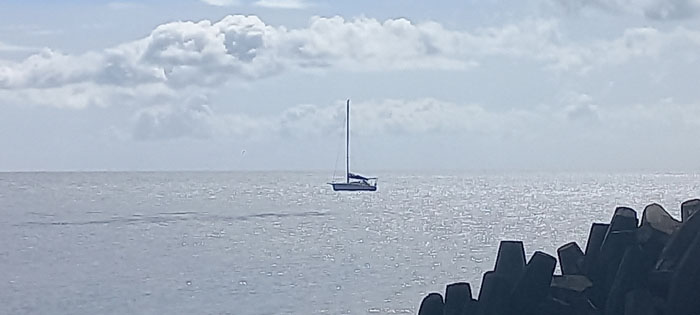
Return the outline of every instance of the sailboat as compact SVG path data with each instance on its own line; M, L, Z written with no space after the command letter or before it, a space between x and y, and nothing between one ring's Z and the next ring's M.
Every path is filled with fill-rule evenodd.
M346 106L346 172L345 181L335 182L328 183L333 186L333 191L376 191L377 187L377 177L367 177L357 174L351 173L350 170L349 158L350 142L350 101L348 98Z

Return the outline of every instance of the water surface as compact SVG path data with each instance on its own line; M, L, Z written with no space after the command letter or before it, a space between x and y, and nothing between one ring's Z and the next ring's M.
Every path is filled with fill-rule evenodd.
M168 173L0 173L0 269L5 276L0 281L0 314L377 314L416 313L421 298L430 291L442 291L447 282L470 281L476 293L482 273L492 268L500 239L523 239L528 255L538 249L555 254L557 246L576 240L583 248L591 222L609 220L615 206L626 205L641 210L647 203L659 202L678 218L680 201L698 196L700 174L416 174L382 173L377 193L334 193L327 184L329 174L315 173L172 172Z

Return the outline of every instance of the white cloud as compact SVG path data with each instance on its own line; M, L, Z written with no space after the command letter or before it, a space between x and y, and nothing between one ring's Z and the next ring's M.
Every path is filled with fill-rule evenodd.
M80 55L69 55L47 49L43 49L40 53L31 56L21 62L8 66L0 67L0 89L19 89L32 88L36 89L61 87L79 83L93 83L101 85L136 86L144 83L161 82L165 80L162 69L151 65L140 63L129 55L128 49L115 49L100 53L91 52Z
M473 32L447 30L440 24L433 22L416 24L404 19L394 19L381 22L374 19L360 18L348 21L341 17L313 18L307 28L291 29L267 25L255 16L228 16L220 21L176 22L159 25L148 37L99 52L91 52L80 55L68 55L48 49L17 64L0 68L0 88L9 89L31 87L38 88L89 81L115 85L136 85L144 83L163 82L171 86L205 86L219 84L231 78L253 79L268 76L290 68L320 68L333 66L354 70L367 71L399 69L463 69L475 65L479 59L491 56L507 56L541 60L558 69L587 66L602 55L608 59L622 60L633 55L650 55L674 42L689 38L697 45L698 32L683 30L671 33L662 33L654 29L637 29L628 31L618 40L596 43L590 47L568 44L563 40L556 23L549 21L530 21L498 28L479 29Z
M264 24L257 16L228 16L220 21L176 22L160 25L146 38L101 51L72 55L47 49L20 62L0 65L0 88L7 94L25 95L28 90L44 89L48 92L77 85L98 86L100 91L109 86L139 88L146 85L161 83L172 89L179 89L189 86L208 86L220 84L232 78L253 79L269 76L290 68L321 68L331 66L370 70L416 68L463 68L471 64L453 47L440 47L453 32L445 30L435 23L415 24L403 19L382 22L364 18L347 21L339 17L313 19L308 28L289 30ZM59 103L62 98L49 98ZM63 102L73 102L68 97Z
M668 31L646 28L627 29L619 38L581 43L570 42L560 30L557 22L549 20L527 20L520 23L468 31L449 30L437 22L415 23L405 19L378 20L364 17L347 20L341 17L312 18L307 27L293 29L265 24L258 16L226 16L221 21L173 22L157 26L147 37L108 49L80 54L68 54L46 49L19 62L0 62L0 101L11 101L20 104L43 104L61 107L110 106L123 103L118 96L127 95L129 99L151 99L181 95L183 90L213 87L235 79L254 80L293 70L335 68L350 71L380 71L410 69L468 69L489 58L526 59L561 72L584 72L592 68L624 63L635 58L672 58L683 53L693 55L700 47L700 32L679 27Z
M239 1L237 0L200 0L203 2L210 5L219 6L234 6L239 4Z
M254 3L254 5L262 7L272 8L287 9L303 9L308 7L311 5L307 2L302 0L259 0Z
M473 32L447 30L441 24L430 22L417 24L405 19L392 19L382 22L368 18L346 20L341 17L313 18L307 28L291 29L267 25L255 16L228 16L220 21L176 22L160 25L146 38L101 51L70 55L47 49L18 63L0 68L0 89L45 88L84 82L95 82L105 85L132 86L161 82L173 87L217 85L231 78L254 79L273 75L286 69L338 67L355 71L368 71L406 69L464 69L475 65L477 59L487 56L504 56L529 57L563 64L555 41L559 35L556 30L556 24L546 21L531 21L499 28L480 29Z

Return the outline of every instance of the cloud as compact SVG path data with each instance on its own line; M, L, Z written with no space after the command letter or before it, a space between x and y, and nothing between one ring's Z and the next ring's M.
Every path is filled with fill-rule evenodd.
M553 0L554 3L570 12L581 12L587 10L592 10L614 14L627 14L640 16L654 20L671 20L686 19L696 17L700 12L700 0Z
M692 54L700 48L700 32L679 27L668 31L661 31L654 28L634 28L625 30L618 38L578 43L568 40L554 20L526 20L519 23L468 31L447 29L437 22L415 23L406 19L391 19L384 21L363 17L348 20L342 17L313 17L306 27L291 29L266 24L256 16L233 15L217 21L202 20L198 22L184 21L161 24L144 38L99 51L71 54L45 48L21 61L0 63L0 101L9 99L22 104L35 102L60 107L108 106L122 103L115 95L143 95L147 99L174 95L188 89L208 89L235 80L251 81L276 75L288 71L334 68L349 71L386 71L414 69L466 70L479 65L481 61L496 58L529 60L557 72L585 73L592 68L625 63L635 58L659 58L662 54L668 58L685 52Z
M682 27L678 27L664 32L651 27L626 28L619 37L607 40L595 40L585 43L571 43L567 45L553 45L547 44L542 46L540 56L544 60L549 60L547 67L558 72L586 73L592 69L624 64L634 60L642 60L646 58L655 61L662 61L684 56L700 48L700 32Z
M314 18L308 28L290 30L265 24L257 16L228 16L219 21L176 22L160 25L145 38L100 51L72 54L46 49L19 62L0 65L0 89L6 94L26 95L30 91L42 89L46 92L57 91L61 93L75 87L87 88L96 87L93 94L111 87L129 87L135 90L143 89L154 84L161 84L173 90L179 90L186 87L204 87L220 85L231 79L251 80L270 76L291 68L322 68L331 66L365 70L435 68L462 68L469 65L454 47L441 47L453 35L436 24L414 24L404 19L381 21L364 18L347 21L341 17L327 18ZM61 98L50 98L58 104ZM73 102L68 96L63 102ZM67 103L58 106L72 106Z
M395 134L407 135L453 133L463 134L467 133L492 136L502 136L502 132L510 132L523 126L523 122L536 119L536 115L527 112L514 110L490 111L483 106L472 104L458 104L431 98L421 98L408 100L394 99L372 100L358 102L351 104L353 133L365 136ZM342 133L344 129L345 108L340 100L335 106L326 106L322 107L306 104L290 108L278 117L274 117L268 125L272 125L275 132L305 137L311 135L319 136L331 133Z
M217 6L234 6L239 4L239 1L237 0L200 0L203 2L210 5Z
M480 29L473 32L447 30L436 22L414 23L405 19L391 19L383 22L368 18L345 19L341 17L312 18L307 28L291 29L267 25L257 16L228 16L217 22L205 20L198 22L173 22L158 26L145 38L100 51L71 55L48 49L15 64L0 68L0 89L49 88L76 83L95 82L103 85L132 86L160 82L172 87L217 85L236 78L248 80L266 77L291 69L321 68L334 67L355 71L369 71L415 69L466 69L475 65L478 58L497 55L528 57L562 63L553 42L558 36L555 23L544 21L528 21L518 25L508 25L501 28Z
M185 137L238 137L246 139L294 138L299 139L317 138L332 134L340 134L344 132L345 107L343 101L338 101L335 106L320 106L309 104L301 104L290 108L276 115L262 116L251 116L236 114L215 113L204 98L186 100L183 104L173 103L151 107L139 112L134 125L134 137L143 140ZM526 133L529 127L541 119L540 113L516 110L490 111L480 105L458 104L430 98L408 100L389 99L379 100L371 100L352 104L352 129L354 134L364 136L438 134L468 134L491 137L501 137L516 133Z
M503 147L529 147L561 153L599 155L605 160L615 152L628 150L625 154L639 153L652 148L666 147L670 138L676 143L692 143L700 123L700 106L696 104L680 104L668 100L628 105L606 103L600 104L586 94L570 93L564 95L557 103L522 109L498 109L478 104L457 103L433 98L368 100L353 102L351 122L353 136L368 139L389 139L393 137L423 139L432 136L450 139L458 146L479 143L487 143ZM217 112L205 97L194 97L181 102L173 101L139 111L132 123L130 133L134 139L144 141L190 138L195 139L214 138L253 143L305 143L317 141L337 141L344 132L344 103L341 99L331 106L321 106L310 104L300 104L277 114L265 115L247 115Z
M311 5L307 2L302 0L259 0L254 3L254 5L262 7L270 8L289 9L303 9L308 7Z
M78 83L48 88L28 88L16 90L6 90L0 89L0 104L23 104L72 109L83 109L89 107L108 107L113 106L134 107L138 108L147 104L158 103L165 99L177 98L177 92L162 84L144 84L137 87L115 86L108 86L88 82L84 83Z
M197 96L188 99L179 104L170 104L162 106L154 106L141 110L136 114L133 134L135 139L139 140L168 139L184 137L203 138L210 137L215 131L215 118L205 96Z

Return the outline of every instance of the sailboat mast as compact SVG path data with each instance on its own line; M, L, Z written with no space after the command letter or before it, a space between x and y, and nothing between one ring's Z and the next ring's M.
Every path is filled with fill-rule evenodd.
M346 105L346 182L349 183L350 181L349 160L349 155L350 135L350 124L349 119L350 121L350 114L349 116L350 110L350 101L348 98Z

